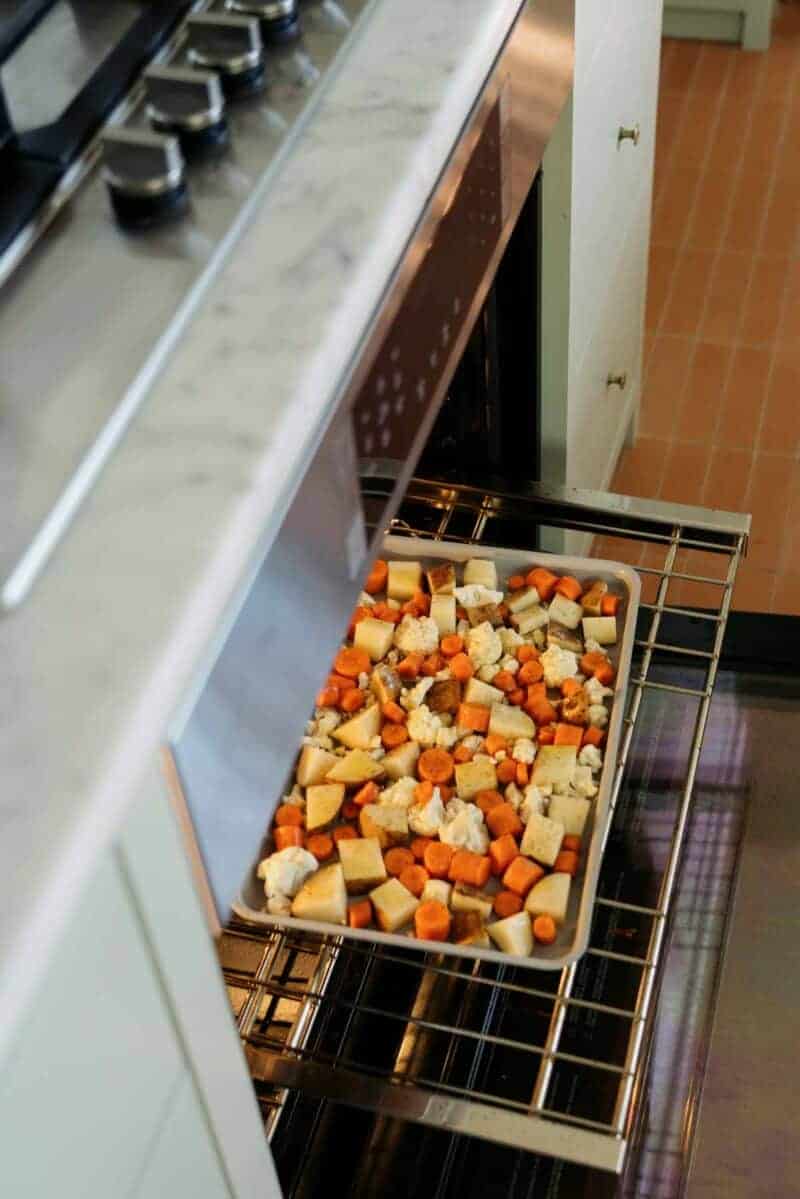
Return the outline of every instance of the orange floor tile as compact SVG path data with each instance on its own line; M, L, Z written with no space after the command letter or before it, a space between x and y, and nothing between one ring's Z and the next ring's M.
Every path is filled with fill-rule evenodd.
M734 596L735 608L800 614L800 3L780 0L770 51L755 55L727 45L665 39L663 43L645 349L646 358L638 439L620 458L611 489L622 493L753 513L753 536ZM719 591L710 583L674 583L670 602L700 606L717 602ZM694 555L686 572L715 578L714 555ZM633 547L638 565L658 565L652 552ZM629 561L632 542L614 546Z

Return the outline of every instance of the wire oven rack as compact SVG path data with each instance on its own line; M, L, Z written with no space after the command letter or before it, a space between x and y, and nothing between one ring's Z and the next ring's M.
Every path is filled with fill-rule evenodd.
M232 923L221 940L223 971L270 1137L276 1133L290 1095L300 1093L618 1174L624 1169L640 1111L670 917L690 815L694 783L739 561L746 552L750 521L746 516L533 484L507 489L488 480L482 485L413 480L392 530L417 536L526 548L562 548L553 537L571 537L571 551L594 538L593 556L620 557L637 565L643 581L643 599L612 799L613 809L589 949L583 959L556 975L369 946L332 936L302 935ZM641 712L647 704L662 706L662 722L677 719L685 734L670 729L672 764L679 762L675 802L655 811L655 835L642 899L642 863L620 857L620 838L638 819L637 804L653 802L640 783L627 795L625 781ZM381 512L390 486L373 479L364 502Z

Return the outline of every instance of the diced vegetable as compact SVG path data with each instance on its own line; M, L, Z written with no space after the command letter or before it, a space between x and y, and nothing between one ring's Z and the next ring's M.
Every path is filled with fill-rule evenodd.
M357 648L365 651L372 662L378 662L388 653L392 646L395 631L395 627L393 623L368 616L357 623L354 634L354 644Z
M549 620L562 625L566 628L572 630L576 629L580 623L584 615L581 605L559 593L554 598L549 609Z
M411 921L418 906L418 899L395 878L391 878L370 893L370 896L378 925L385 932L394 932Z
M571 783L577 761L577 749L573 746L557 746L553 745L540 747L535 761L532 782L538 786L566 787Z
M497 921L488 926L489 935L500 950L513 956L523 957L530 955L533 949L533 936L530 919L525 911L520 912Z
M414 921L416 937L422 940L445 941L449 939L451 924L451 917L448 908L442 903L434 899L421 901L414 914Z
M599 617L584 617L582 623L584 639L592 639L601 645L612 645L617 643L617 624L615 616L601 616Z
M384 560L378 559L374 562L364 585L364 590L370 595L374 595L382 591L386 588L388 575L388 569L387 564Z
M496 563L491 559L470 559L465 563L463 574L464 585L477 584L491 590L497 590L498 581Z
M490 917L493 907L493 898L476 888L463 883L456 883L451 896L451 907L454 912L459 911L474 910L480 912L485 920Z
M535 726L533 720L523 710L503 704L497 703L492 706L489 723L489 733L503 738L510 743L520 739L531 739L535 734Z
M343 925L347 924L347 895L341 863L335 863L318 870L307 879L292 902L291 913L295 918Z
M378 838L357 838L338 842L338 849L346 887L349 893L358 894L374 887L386 880L387 872Z
M333 738L348 748L365 750L369 748L372 740L380 732L381 724L381 714L379 705L374 703L341 725L333 731Z
M552 795L550 801L548 810L551 819L563 825L565 836L582 836L591 807L590 801L584 797L569 795Z
M545 872L541 866L520 855L516 857L506 869L502 878L503 886L524 898L530 889L543 877Z
M479 791L488 790L495 790L497 786L497 775L493 759L486 757L480 757L471 761L457 764L455 768L456 786L458 797L464 800L472 799Z
M535 812L530 818L526 827L520 846L521 853L547 866L552 866L560 850L565 828L559 822Z
M413 775L416 769L416 764L420 755L420 747L418 743L409 741L391 750L381 760L381 765L387 776L393 780Z
M385 772L382 763L377 761L362 749L352 749L343 758L337 758L334 766L330 769L325 777L330 782L342 782L349 785L361 784L379 777Z
M453 914L451 928L451 940L457 944L483 948L488 948L491 944L486 926L480 913L476 911L462 911Z
M430 591L432 595L441 594L452 594L455 586L455 568L452 563L448 562L431 567L427 572L427 578Z
M345 787L343 783L316 784L306 790L306 826L309 833L327 829L335 820L338 816L345 797Z
M401 601L411 600L416 591L421 588L422 576L422 567L418 561L400 560L388 562L387 594L390 598Z
M456 605L455 596L440 594L432 597L430 609L430 616L435 622L441 636L454 634L456 627Z
M372 923L373 913L371 901L367 897L350 905L348 912L348 923L349 927L357 929L367 928Z
M472 677L466 685L463 698L465 703L470 705L475 704L488 708L502 700L504 694L502 690L483 682L479 678Z
M303 787L323 782L328 772L339 760L334 754L320 747L308 745L303 747L298 761L295 778L298 784Z
M408 823L406 809L396 805L378 805L370 804L362 808L359 817L359 825L362 837L368 838L375 837L383 849L406 841L408 837Z
M562 924L566 919L571 879L570 874L560 873L555 873L544 876L532 889L529 893L525 903L525 911L533 916L546 915L550 916L557 925Z

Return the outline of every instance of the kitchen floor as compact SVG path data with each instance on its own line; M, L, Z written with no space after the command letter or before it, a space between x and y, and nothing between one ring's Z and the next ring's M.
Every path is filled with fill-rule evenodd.
M636 445L623 452L611 487L615 491L681 503L752 512L754 533L734 594L735 608L800 615L800 3L781 0L768 53L748 53L727 45L667 39L663 42L641 420ZM719 606L719 589L706 584L685 584L693 593L682 601ZM698 555L686 566L691 573L715 577L715 555ZM663 552L650 562L644 549L635 564L659 566ZM602 547L630 557L627 542Z

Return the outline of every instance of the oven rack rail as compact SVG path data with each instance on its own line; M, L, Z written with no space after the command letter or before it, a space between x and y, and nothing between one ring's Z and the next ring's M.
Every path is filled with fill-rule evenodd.
M612 797L611 835L639 714L649 695L679 699L693 712L693 727L683 753L678 805L664 818L662 868L656 898L651 904L627 903L601 882L594 918L607 930L634 921L648 932L626 952L593 934L586 957L556 974L413 953L408 955L341 939L231 924L220 945L223 970L270 1137L274 1134L293 1092L311 1096L619 1174L626 1166L641 1106L662 966L669 938L670 916L689 824L694 784L738 566L748 547L749 516L535 484L505 489L486 479L483 486L414 479L391 531L422 537L538 549L555 547L554 531L596 539L597 557L609 552L605 539L643 546L641 612ZM575 1051L571 1030L582 1021L614 1025L616 1050L605 1060ZM370 1023L369 1047L383 1042L374 1029L389 1029L395 1034L388 1060L377 1061L370 1049L360 1053L358 1028ZM609 1002L607 980L620 968L636 980L629 1002ZM382 971L403 982L396 1004L373 996L372 980ZM690 667L697 685L677 685L657 676L678 661ZM673 635L674 616L694 616L692 644ZM367 498L383 503L393 483L372 478ZM508 1086L510 1060L527 1083L523 1093ZM582 1107L564 1100L566 1070L568 1096L588 1096Z

